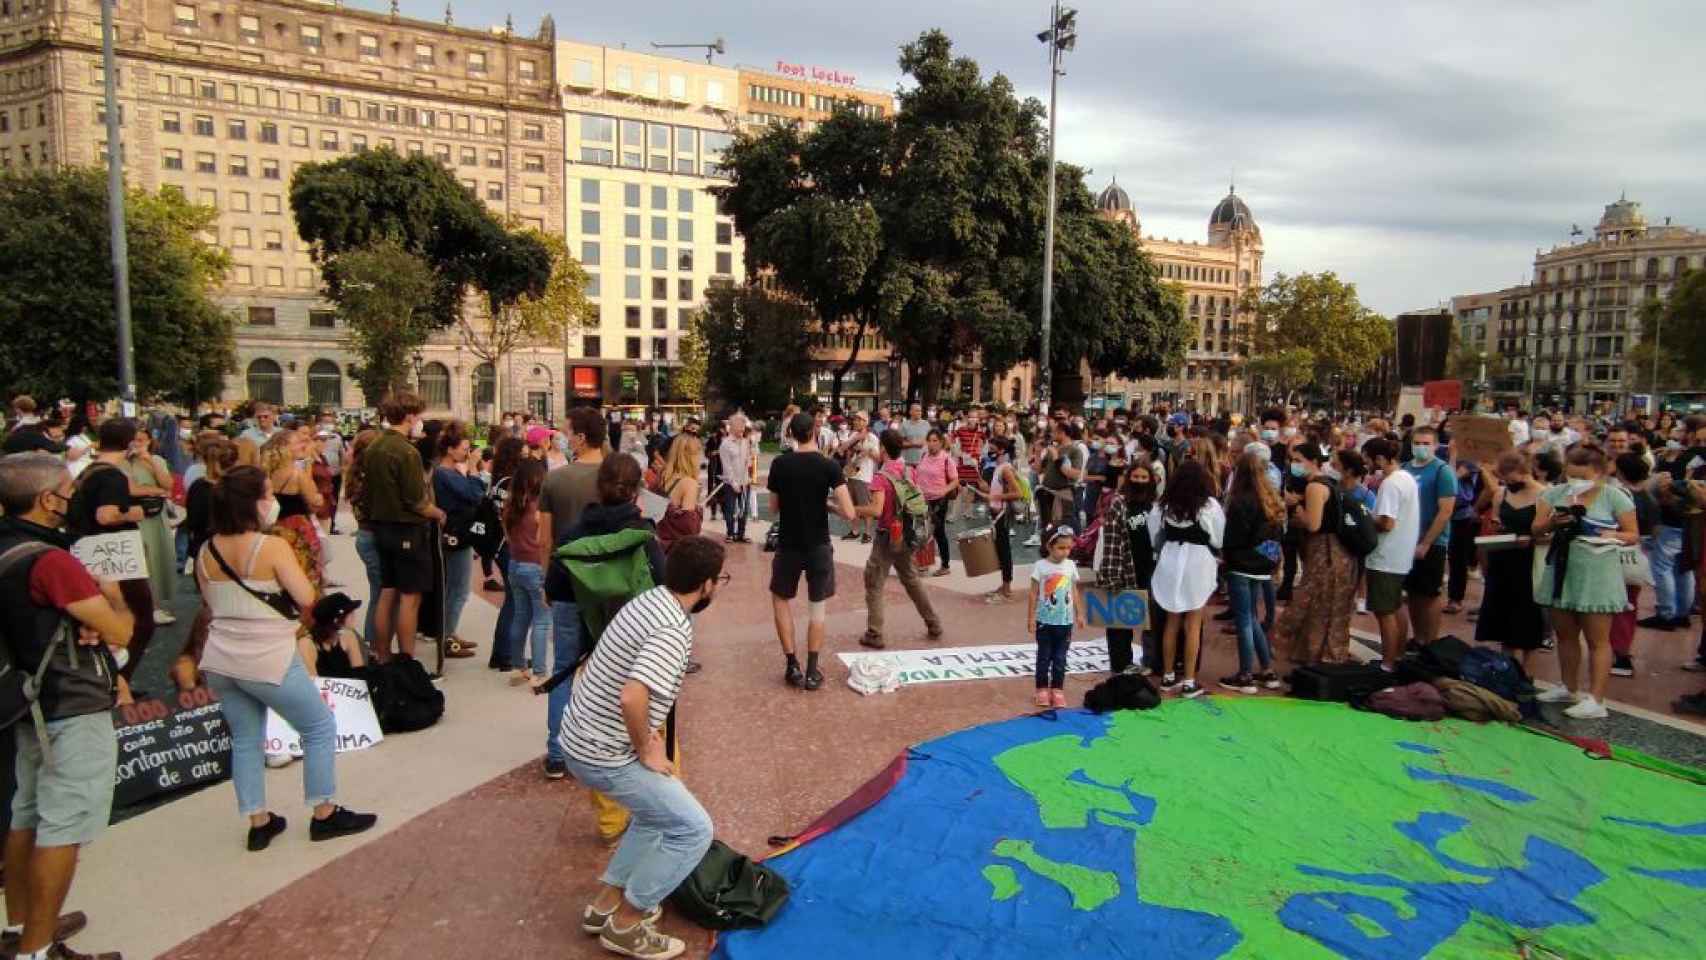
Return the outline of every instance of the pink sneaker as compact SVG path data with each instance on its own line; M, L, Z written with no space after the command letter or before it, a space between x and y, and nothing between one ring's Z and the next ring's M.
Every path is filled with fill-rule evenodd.
M1046 708L1051 706L1051 699L1048 690L1044 689L1038 689L1035 694L1034 701L1034 706Z
M1067 702L1064 693L1063 689L1053 689L1051 693L1052 706L1056 708L1063 708L1067 706Z

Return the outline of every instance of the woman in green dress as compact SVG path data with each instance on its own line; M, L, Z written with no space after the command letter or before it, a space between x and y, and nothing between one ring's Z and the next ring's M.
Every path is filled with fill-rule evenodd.
M1626 492L1605 482L1606 455L1600 447L1585 442L1571 449L1566 457L1565 484L1547 489L1539 499L1533 527L1537 540L1550 540L1546 564L1534 600L1551 609L1564 688L1549 689L1538 698L1543 702L1575 702L1564 714L1577 719L1604 719L1607 715L1604 700L1613 653L1610 644L1611 619L1628 605L1619 548L1637 544L1639 537L1634 502ZM1582 638L1589 648L1590 670L1589 694L1578 695Z
M165 459L151 451L151 436L145 429L139 429L124 463L124 469L130 481L132 497L144 508L145 518L139 525L155 608L155 623L164 625L176 622L170 611L177 578L176 555L173 532L165 522L164 508L172 493L173 476Z

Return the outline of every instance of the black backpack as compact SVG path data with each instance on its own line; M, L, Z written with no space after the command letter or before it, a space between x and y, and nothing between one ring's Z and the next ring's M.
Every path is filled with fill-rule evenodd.
M453 516L447 524L445 543L446 549L457 549L461 547L472 547L479 556L488 559L494 558L504 542L505 537L501 517L499 491L507 491L509 477L496 482L471 513L464 518ZM453 537L459 542L453 546Z
M1123 672L1110 677L1085 692L1084 707L1095 713L1100 714L1119 709L1146 710L1158 707L1162 699L1159 692L1149 678L1134 672Z
M767 924L787 902L790 890L785 879L774 871L738 853L719 841L713 840L701 861L669 897L670 904L680 915L706 929L721 930L757 927Z
M374 663L366 668L365 674L376 715L382 731L388 734L420 730L435 724L444 715L445 695L434 685L430 676L419 661L405 654L398 654L386 663Z
M1371 513L1365 504L1353 497L1345 496L1342 490L1328 481L1323 480L1329 487L1329 499L1323 510L1331 514L1331 521L1324 517L1323 526L1333 529L1343 547L1357 559L1364 559L1375 550L1378 544L1378 533Z

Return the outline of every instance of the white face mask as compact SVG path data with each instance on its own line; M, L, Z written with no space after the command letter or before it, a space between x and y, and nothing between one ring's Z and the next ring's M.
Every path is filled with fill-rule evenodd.
M269 498L258 502L260 524L263 531L272 528L278 520L280 511L280 505L276 499Z

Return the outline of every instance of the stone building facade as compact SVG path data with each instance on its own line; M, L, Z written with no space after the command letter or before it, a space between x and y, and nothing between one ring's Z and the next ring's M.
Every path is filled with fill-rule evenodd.
M289 178L299 166L376 148L437 157L498 216L552 233L563 231L564 188L562 115L553 90L555 42L549 17L531 39L506 28L476 30L306 0L120 0L115 11L119 103L127 181L146 190L176 186L189 199L219 209L215 241L234 258L222 299L238 316L238 369L227 381L223 400L265 399L348 409L367 404L349 372L354 361L289 211ZM106 152L100 7L82 0L9 0L0 21L0 166L104 163ZM443 331L420 352L419 384L435 413L471 418L526 405L547 416L561 410L567 398L558 344L514 356L501 405L493 392L495 372L459 344L455 331Z

